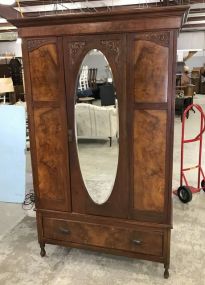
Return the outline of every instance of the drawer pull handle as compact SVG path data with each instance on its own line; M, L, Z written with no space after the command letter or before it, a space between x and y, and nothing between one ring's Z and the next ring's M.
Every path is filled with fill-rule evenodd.
M70 230L63 228L60 227L59 230L61 233L66 234L70 234Z
M143 242L140 240L139 240L134 239L133 242L135 245L139 245Z

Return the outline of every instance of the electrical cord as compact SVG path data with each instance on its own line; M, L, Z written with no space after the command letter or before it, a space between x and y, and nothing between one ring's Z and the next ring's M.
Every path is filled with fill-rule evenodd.
M24 202L22 204L22 208L25 210L31 210L35 204L35 195L33 189L30 189L29 194L28 192L25 196Z

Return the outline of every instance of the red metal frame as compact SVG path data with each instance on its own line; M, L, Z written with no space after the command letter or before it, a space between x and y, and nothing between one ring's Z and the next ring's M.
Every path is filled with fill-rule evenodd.
M189 187L192 193L197 193L198 191L199 193L202 188L200 187L201 177L201 175L205 181L205 178L203 170L201 166L202 150L203 133L205 132L205 115L201 106L197 104L190 104L186 109L183 114L182 125L181 149L181 156L180 177L180 186L182 186L185 181L185 185ZM200 112L201 118L200 132L199 133L195 138L189 139L185 139L185 124L188 112L194 108ZM187 168L184 168L184 144L188 143L197 142L195 141L199 141L199 155L198 164L195 166ZM198 183L196 188L189 185L187 179L184 172L198 168ZM174 191L175 194L177 194L177 191Z

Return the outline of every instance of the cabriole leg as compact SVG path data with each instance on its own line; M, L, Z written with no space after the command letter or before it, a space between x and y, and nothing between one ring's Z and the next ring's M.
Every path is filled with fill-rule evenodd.
M40 247L41 249L40 253L41 257L44 257L46 254L45 247L45 243L41 242L40 241Z
M167 279L169 278L169 265L165 264L164 267L165 269L164 274L164 278Z

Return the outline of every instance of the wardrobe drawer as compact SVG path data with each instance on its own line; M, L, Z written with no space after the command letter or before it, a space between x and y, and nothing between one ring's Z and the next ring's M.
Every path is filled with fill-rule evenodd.
M56 219L44 217L43 220L43 232L44 238L63 241L67 241L86 245L103 247L135 252L139 253L152 255L159 256L163 256L163 232L158 231L144 230L140 230L127 228L113 227L111 226L86 223Z

